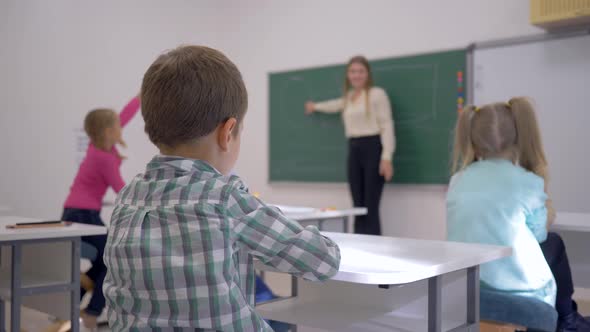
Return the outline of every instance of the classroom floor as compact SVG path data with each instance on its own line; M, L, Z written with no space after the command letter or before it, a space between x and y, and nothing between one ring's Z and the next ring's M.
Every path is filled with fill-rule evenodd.
M22 330L28 332L45 332L52 322L48 315L27 308L23 308L22 313ZM278 296L290 296L290 278L283 275L271 273L267 273L265 279L268 284ZM583 300L577 299L579 310L584 316L590 315L590 300ZM102 327L97 331L102 332L109 331L108 327ZM576 293L585 297L589 294L581 294L584 293L578 290L577 289ZM313 330L305 328L304 331L311 331Z
M47 328L50 327L51 323L49 316L44 314L27 308L23 308L22 327L23 331L29 332L46 331ZM584 302L579 302L579 307L580 311L585 315L590 315L590 301L586 301ZM102 327L97 330L100 332L105 332L109 331L109 327Z
M579 300L577 300L578 306L578 310L582 315L586 317L590 316L590 300L585 301Z
M23 307L21 313L21 332L44 332L55 331L53 322L49 316L43 313L30 309ZM111 330L106 326L98 329L99 332L107 332Z

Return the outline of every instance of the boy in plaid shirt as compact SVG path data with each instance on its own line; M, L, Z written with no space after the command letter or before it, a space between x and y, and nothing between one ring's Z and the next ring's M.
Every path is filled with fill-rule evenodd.
M240 178L229 174L238 157L243 120L247 106L247 94L239 69L220 52L206 47L184 45L161 56L150 66L143 79L141 101L146 133L161 152L148 163L145 173L137 176L120 192L112 218L104 258L108 270L104 284L104 293L107 301L109 324L113 331L273 331L254 309L255 281L254 258L285 272L311 280L327 280L339 270L340 254L338 246L312 226L304 228L250 194Z

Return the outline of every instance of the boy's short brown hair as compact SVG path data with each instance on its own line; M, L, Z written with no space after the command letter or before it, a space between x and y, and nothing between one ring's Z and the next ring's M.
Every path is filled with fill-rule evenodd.
M104 139L105 129L112 127L115 123L117 117L117 113L114 110L105 108L98 108L90 111L86 116L84 120L84 129L93 144L99 143Z
M181 46L158 57L148 69L143 78L140 98L146 133L154 144L171 147L200 138L209 134L219 125L230 118L236 118L240 124L247 110L247 93L241 74L235 65L222 52L203 46Z

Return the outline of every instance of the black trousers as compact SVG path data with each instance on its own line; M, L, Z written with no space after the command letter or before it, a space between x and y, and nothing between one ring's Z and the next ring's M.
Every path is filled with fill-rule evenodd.
M557 233L549 232L546 241L540 244L543 253L555 279L557 287L556 305L555 307L560 318L566 316L576 310L577 310L576 305L572 298L574 291L574 287L569 263L564 243L561 237Z
M348 168L348 180L353 201L354 207L365 207L369 210L366 216L359 216L355 217L354 231L358 234L362 234L381 235L381 229L379 211L379 207L385 180L379 173L379 169L382 148L379 136L366 136L368 137L349 138Z
M84 312L90 315L99 316L105 307L105 300L102 288L107 270L103 260L103 256L107 237L106 235L97 235L95 236L83 236L82 241L89 243L97 249L98 253L96 259L92 262L92 266L86 274L90 279L94 281L95 285L90 301ZM81 209L65 208L61 220L103 226L105 226L100 217L100 211ZM81 297L85 295L85 290L81 288Z

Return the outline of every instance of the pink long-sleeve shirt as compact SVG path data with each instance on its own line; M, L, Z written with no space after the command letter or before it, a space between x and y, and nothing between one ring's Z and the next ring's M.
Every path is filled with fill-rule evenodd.
M80 166L64 205L65 208L74 208L81 209L100 210L102 206L102 201L108 187L112 187L114 191L118 193L125 185L120 172L121 161L117 149L113 146L109 152L98 149L91 142L87 150L86 155ZM137 112L140 106L140 102L138 98L133 98L124 108L119 115L121 127L125 126Z

